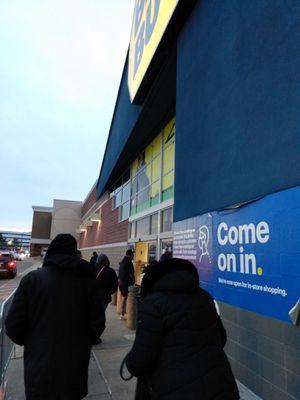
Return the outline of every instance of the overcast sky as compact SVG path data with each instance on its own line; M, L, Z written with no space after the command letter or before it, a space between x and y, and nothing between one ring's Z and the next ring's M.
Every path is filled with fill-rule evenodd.
M98 176L129 41L134 0L0 0L0 7L0 163L0 229L31 230L32 205L51 206L53 199L83 200Z

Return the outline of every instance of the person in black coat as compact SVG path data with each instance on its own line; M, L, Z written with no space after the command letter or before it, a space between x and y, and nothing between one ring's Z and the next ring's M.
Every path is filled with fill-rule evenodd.
M110 266L110 262L108 258L105 254L100 254L97 259L96 285L96 286L99 291L102 303L103 308L105 311L107 307L111 300L111 295L117 291L118 287L118 279L116 273Z
M134 270L133 262L132 262L134 255L133 251L130 249L128 249L125 256L119 265L119 288L122 295L122 309L121 318L123 318L126 312L126 305L128 294L128 287L134 284L135 283Z
M199 278L197 270L189 261L174 258L159 263L155 266L148 268L141 285L141 296L142 300L134 345L126 358L126 364L129 372L138 378L136 399L167 400L235 400L239 399L238 389L228 360L223 349L226 343L226 332L216 311L213 299L207 292L199 287Z
M94 251L92 257L90 258L90 262L94 268L95 272L97 268L97 259L98 255L97 252Z
M24 368L26 400L78 400L83 398L87 395L88 369L91 347L95 343L105 328L105 315L103 309L99 310L99 301L95 287L94 271L91 264L77 257L77 244L75 238L68 234L59 234L51 243L45 256L43 267L27 274L21 281L15 295L5 323L7 335L16 343L24 346Z
M161 261L159 262L165 261L172 258L172 252L168 250L166 250L161 256L159 261Z

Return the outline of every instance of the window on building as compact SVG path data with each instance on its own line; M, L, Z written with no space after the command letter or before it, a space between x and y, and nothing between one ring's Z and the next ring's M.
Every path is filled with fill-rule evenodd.
M130 210L130 201L129 201L125 203L120 207L120 216L119 220L122 221L123 221L129 218Z
M133 239L134 238L138 237L151 235L158 234L158 213L146 217L130 223L129 232L129 237Z
M131 202L131 214L134 214L138 212L142 211L150 206L150 187L151 183L152 159L152 153L153 155L152 147L148 146L146 150L144 150L134 162L131 167L131 193L132 197Z
M150 188L148 185L148 187L139 192L136 196L136 203L138 211L139 212L140 212L150 207Z
M151 180L153 182L154 182L158 181L160 177L160 157L159 155L155 157L152 162Z
M119 208L117 207L121 206L122 202L122 187L120 188L118 188L115 194L114 201L114 208Z
M122 203L124 203L130 200L130 181L126 183L125 183L123 187L122 198Z
M129 236L132 240L133 239L136 237L136 223L135 221L129 224Z
M163 176L162 183L162 201L165 201L169 199L174 197L174 170Z
M130 170L127 170L124 174L113 186L110 190L110 196L112 199L112 208L114 209L119 208L119 221L125 220L129 218L130 210Z
M136 221L136 237L146 236L150 234L150 216L146 217Z
M161 216L161 232L171 232L173 228L173 209L172 207L162 211Z
M150 233L151 235L159 233L158 232L158 213L151 215L150 218Z
M160 182L161 181L156 181L158 182L153 183L150 188L150 206L153 206L158 204L159 202Z
M149 187L150 182L149 175L151 179L151 164L149 164L149 165L142 167L140 171L137 174L137 191L139 192L143 190L148 187Z
M175 121L173 120L165 127L163 134L163 147L162 178L162 194L161 198L163 202L164 201L174 197L174 178L175 156Z
M175 151L175 118L173 118L162 131L145 149L136 159L132 164L130 170L130 188L126 187L126 202L130 194L130 215L134 215L173 197L174 195L174 179ZM123 204L125 200L121 200Z
M174 170L175 160L175 156L174 152L175 142L173 139L163 150L163 175L165 175L169 173L170 171Z

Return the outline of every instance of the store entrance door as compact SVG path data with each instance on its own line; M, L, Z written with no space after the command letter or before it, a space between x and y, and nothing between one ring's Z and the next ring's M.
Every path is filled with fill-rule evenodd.
M148 242L137 242L135 246L135 276L136 284L140 285L140 276L148 262L148 248L149 250Z
M167 239L163 239L161 240L160 251L160 256L166 252L167 251L173 253L173 239L171 238Z

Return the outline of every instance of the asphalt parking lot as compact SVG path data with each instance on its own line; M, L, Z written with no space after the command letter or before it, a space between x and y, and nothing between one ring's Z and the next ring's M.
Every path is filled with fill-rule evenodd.
M0 276L0 305L18 286L20 281L24 275L34 269L39 267L40 264L41 266L42 260L30 258L22 261L17 261L17 270L18 270L17 274L15 278L11 279L5 276Z

